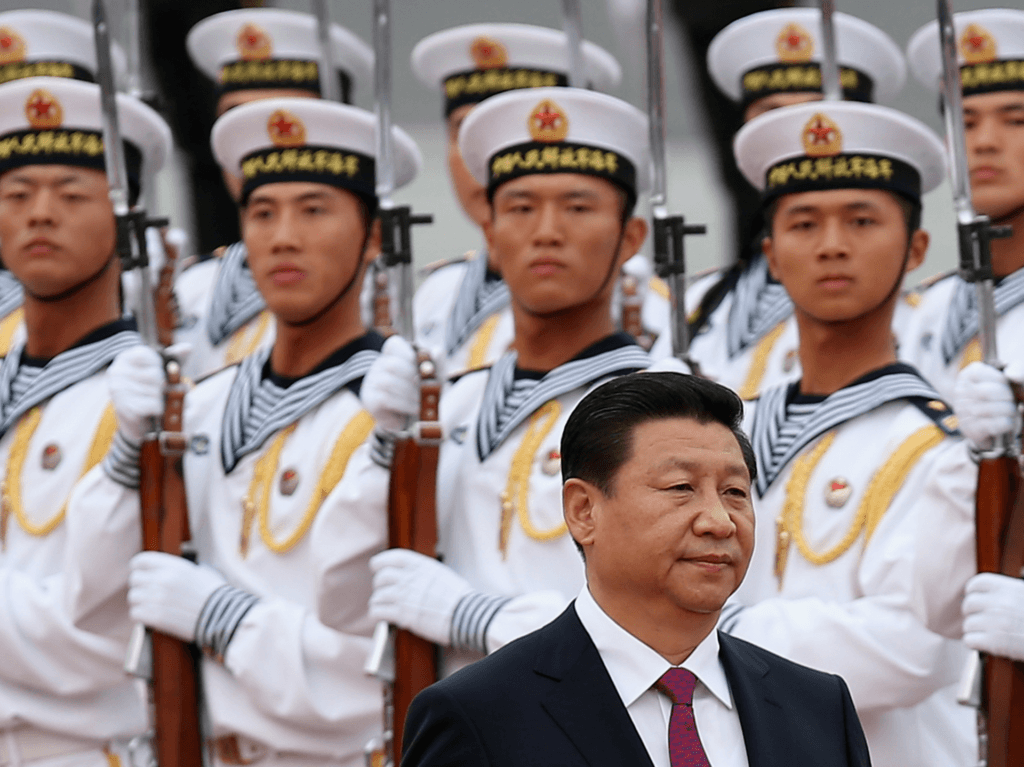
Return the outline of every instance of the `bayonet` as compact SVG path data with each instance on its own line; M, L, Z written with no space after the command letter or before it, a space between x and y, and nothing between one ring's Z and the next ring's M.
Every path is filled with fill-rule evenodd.
M566 35L566 42L568 50L568 82L571 87L586 88L587 84L585 72L585 64L582 49L582 16L580 0L562 0L563 20L563 29Z
M689 341L685 303L686 273L684 241L686 235L706 233L705 225L687 225L682 215L670 215L667 209L666 138L663 36L664 32L663 0L648 0L646 17L648 66L647 72L649 139L653 174L650 200L653 230L655 268L659 276L666 280L670 289L672 343L674 356L689 363L688 356Z
M314 12L316 17L320 56L318 65L321 96L324 100L341 101L340 86L333 58L333 47L330 28L330 22L328 0L313 0Z
M820 0L822 51L820 66L823 98L828 101L840 101L843 97L840 69L838 61L834 20L835 4L834 0Z

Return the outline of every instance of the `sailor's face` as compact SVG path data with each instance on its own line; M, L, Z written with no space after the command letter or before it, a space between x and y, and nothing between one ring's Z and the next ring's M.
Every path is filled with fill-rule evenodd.
M458 134L462 123L476 105L468 104L455 109L447 118L448 143L447 156L450 176L453 187L460 204L469 218L482 228L490 217L490 205L487 199L486 190L471 174L465 164L458 146Z
M774 93L751 102L744 111L744 123L749 122L755 118L768 112L784 107L809 102L822 100L823 96L820 92L793 92L789 93Z
M964 115L973 201L977 211L998 220L1021 209L1024 204L1024 91L1009 91L970 96L964 99Z
M379 227L375 225L367 238L362 204L355 195L326 184L299 182L279 182L257 187L251 194L241 216L243 239L248 251L248 261L258 288L274 315L286 323L301 323L331 308L335 302L358 305L362 274L366 264L380 250ZM347 294L339 299L347 285Z
M881 307L894 299L906 256L908 271L920 265L927 249L928 235L920 229L908 239L903 210L893 194L880 190L841 189L790 194L778 200L771 224L771 235L763 244L772 273L784 285L799 313L822 322L841 322L859 318Z
M116 241L116 226L105 173L101 171L61 165L35 165L12 169L0 176L0 252L4 264L31 294L42 297L57 296L94 275L112 258Z
M656 613L664 610L706 614L718 611L741 583L753 552L755 519L752 505L750 476L737 440L729 428L717 422L701 423L691 418L672 418L649 421L633 428L630 458L617 470L607 496L593 485L585 485L590 506L585 514L566 513L572 536L585 548L588 581L595 593L612 590L630 594L639 609ZM569 480L565 488L567 509L579 501L579 480Z
M610 301L616 276L623 262L636 252L646 235L646 223L637 217L622 224L623 193L608 181L582 174L560 173L528 175L502 184L494 193L494 218L484 226L490 253L510 289L513 302L527 313L539 316L550 315L593 302Z

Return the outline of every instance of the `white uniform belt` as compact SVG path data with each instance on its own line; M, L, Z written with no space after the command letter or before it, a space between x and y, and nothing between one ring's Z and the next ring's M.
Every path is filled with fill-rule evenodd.
M0 730L0 766L53 758L78 753L102 750L105 745L103 741L61 734L25 726L10 729Z
M324 757L294 752L278 752L259 742L241 735L226 735L210 740L211 750L215 756L215 761L222 765L264 765L276 767L327 767L338 763Z

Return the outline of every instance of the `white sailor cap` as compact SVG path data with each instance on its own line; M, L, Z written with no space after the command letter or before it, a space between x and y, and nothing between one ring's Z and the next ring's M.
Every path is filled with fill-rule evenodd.
M195 65L218 85L221 92L258 89L301 89L320 94L319 68L320 50L316 18L311 14L272 8L256 8L222 12L203 20L191 29L186 38L187 49ZM374 60L373 49L351 31L331 23L332 61L339 72L343 102L351 103L353 89L372 85Z
M710 75L720 90L733 100L745 104L776 93L805 92L822 92L820 58L822 54L820 9L812 8L785 8L756 13L737 20L718 33L709 46L707 60ZM899 46L882 30L854 16L839 12L833 15L837 55L844 94L848 100L868 102L890 100L902 89L906 76L906 66Z
M370 200L375 200L376 116L372 113L357 107L332 102L302 98L274 98L244 104L229 111L217 120L212 130L211 143L214 155L223 168L242 179L242 201L246 200L253 190L263 184L296 181L322 183L345 189ZM416 144L406 132L393 126L393 152L395 187L401 187L413 180L421 165L421 157Z
M445 115L466 104L474 104L498 93L519 89L567 85L570 66L567 36L559 30L531 25L511 23L485 23L465 25L440 31L420 40L411 53L412 68L419 80L429 87L443 88L445 97ZM585 77L590 88L605 92L617 86L622 77L621 67L610 53L590 41L582 41Z
M1007 90L1024 90L1024 11L1004 8L957 13L953 18L957 42L957 56L960 67L962 91L964 96ZM919 29L912 37L907 48L907 55L914 77L931 90L940 90L943 74L938 25L936 20Z
M95 82L97 70L93 29L91 24L77 17L54 11L25 9L0 12L0 84L32 76L60 77ZM127 72L126 56L116 41L112 46L112 58L116 83L123 82Z
M844 101L826 102L819 101L790 106L768 112L743 126L734 139L734 152L739 168L750 183L761 191L765 201L787 194L831 189L874 188L892 191L916 202L942 182L946 170L944 144L929 127L902 112L878 105Z
M574 88L552 87L513 91L492 97L473 110L463 123L459 135L459 149L469 170L479 183L486 185L490 195L501 184L524 175L544 173L581 173L606 179L623 188L633 199L649 185L651 171L648 144L648 127L645 115L627 102L605 94Z
M100 93L99 85L66 78L35 77L18 80L0 86L0 174L20 166L39 164L73 165L99 170L105 170ZM171 132L164 120L151 108L139 100L125 94L117 94L118 121L124 145L129 184L133 192L137 192L142 180L162 167L172 148Z

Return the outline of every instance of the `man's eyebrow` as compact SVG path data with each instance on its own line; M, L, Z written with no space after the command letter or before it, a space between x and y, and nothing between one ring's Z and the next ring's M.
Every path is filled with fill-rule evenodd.
M656 466L659 470L676 469L680 469L687 471L695 472L704 470L708 468L708 463L700 461L669 457ZM727 475L740 475L746 477L748 476L748 470L745 464L736 462L731 462L723 467Z

